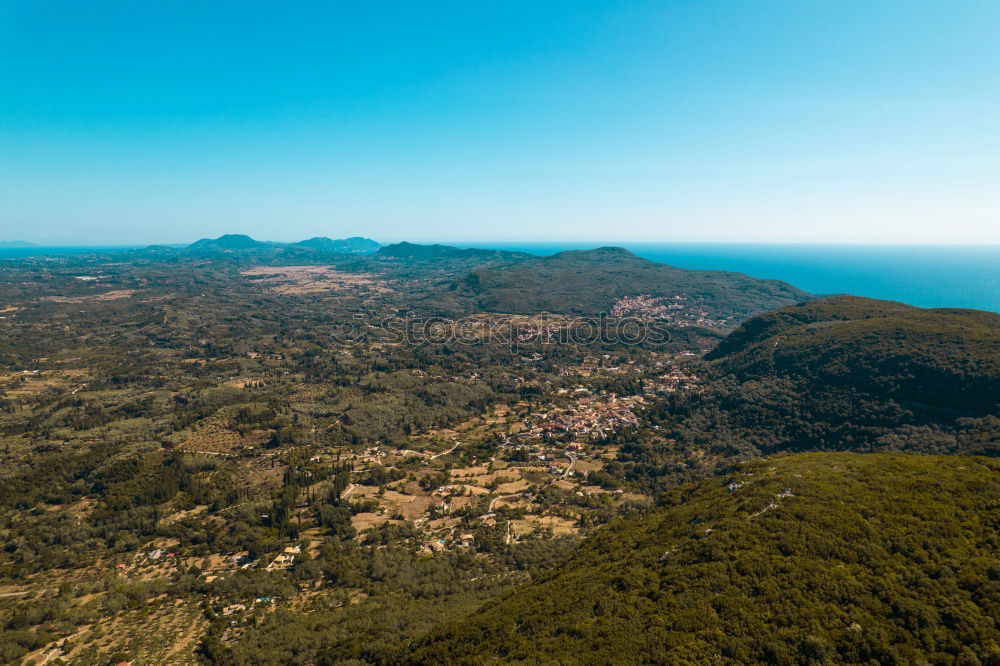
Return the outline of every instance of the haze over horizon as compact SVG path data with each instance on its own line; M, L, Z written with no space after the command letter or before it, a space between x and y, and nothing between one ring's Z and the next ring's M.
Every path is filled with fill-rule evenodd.
M281 8L259 2L157 5L0 2L0 238L50 245L182 243L233 232L281 242L320 236L439 242L569 241L580 242L1000 243L1000 43L1000 4L983 0L810 3L779 0L765 4L669 2L446 3L428 7L386 2L376 8L309 2Z

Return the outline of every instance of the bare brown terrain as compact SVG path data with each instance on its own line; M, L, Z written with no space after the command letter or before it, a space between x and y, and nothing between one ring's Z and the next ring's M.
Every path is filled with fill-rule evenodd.
M306 266L259 266L244 271L240 274L270 285L271 292L279 294L305 294L352 289L362 289L384 294L390 291L385 281L371 274L365 273L349 273L337 270L329 266Z

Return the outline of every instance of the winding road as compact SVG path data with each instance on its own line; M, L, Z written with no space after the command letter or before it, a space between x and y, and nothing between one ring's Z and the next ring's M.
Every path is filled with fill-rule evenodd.
M577 461L577 457L570 453L565 453L566 457L570 460L570 463L564 471L562 475L564 477L568 476L568 475L573 469Z
M494 511L495 503L501 500L504 500L521 497L521 493L515 493L510 495L498 496L492 499L489 504L487 513L491 513Z
M451 448L447 450L431 456L428 459L433 460L437 458L448 454L454 451L462 443L456 442Z

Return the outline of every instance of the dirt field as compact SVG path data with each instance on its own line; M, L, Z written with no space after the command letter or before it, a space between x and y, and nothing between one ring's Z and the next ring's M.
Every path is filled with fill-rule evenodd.
M511 526L515 534L519 537L529 534L536 528L551 529L554 535L576 533L578 530L574 522L563 518L552 516L545 516L543 517L533 517L522 520L517 520L511 521Z
M231 454L246 446L259 447L270 440L271 433L267 431L257 430L250 432L245 436L241 436L238 432L227 428L219 423L210 421L203 426L192 432L179 448L186 451L220 454Z
M56 371L33 371L17 373L8 373L0 375L0 383L9 383L13 380L17 380L19 385L8 389L8 395L12 396L38 392L57 387L65 387L75 384L80 383L83 378L89 375L89 369L65 369Z
M328 266L260 266L243 271L241 275L257 279L256 281L268 284L272 293L285 294L304 294L353 289L387 293L391 291L385 282L369 274L338 271Z
M394 523L398 524L402 521L396 521L392 520L389 514L375 513L360 513L352 517L351 522L355 529L358 533L375 526L385 523Z
M380 503L390 510L390 514L399 513L409 520L413 520L421 516L431 505L435 503L434 499L430 497L404 494L395 491L388 490L381 499Z
M58 303L79 303L91 301L110 301L124 299L133 296L136 292L133 290L126 289L124 290L114 290L97 294L71 297L55 296L44 297L42 300Z

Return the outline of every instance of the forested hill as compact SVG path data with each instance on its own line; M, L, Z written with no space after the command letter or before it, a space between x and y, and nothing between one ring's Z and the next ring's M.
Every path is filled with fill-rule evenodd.
M527 314L545 311L563 314L595 315L609 312L620 299L644 295L673 304L686 313L700 313L703 319L726 322L733 326L754 314L806 300L810 295L783 282L752 278L742 274L719 271L687 270L640 258L621 248L605 247L592 250L563 252L547 257L534 257L476 268L437 294L435 298L446 307L479 311Z
M760 315L744 323L706 357L744 380L780 376L804 378L814 387L849 387L875 396L934 409L946 408L977 415L1000 412L1000 315L976 310L948 309L922 309L898 303L848 296L813 301Z
M701 391L673 393L644 412L637 427L611 434L608 443L622 446L619 461L604 470L618 479L656 493L677 481L718 473L737 461L782 451L871 451L904 450L931 454L1000 454L1000 315L970 310L926 310L896 303L853 297L819 299L755 317L730 334L698 368L706 380Z
M430 245L413 244L405 241L380 248L376 254L378 259L391 259L417 261L440 261L452 259L472 259L486 261L517 261L527 259L532 256L522 252L517 252L471 248L460 248L438 244Z
M827 454L790 454L747 464L732 474L679 488L670 497L672 505L642 518L620 522L589 538L580 550L548 576L426 636L407 660L419 663L715 663L719 664L896 663L986 664L1000 661L1000 536L1000 462L983 458L925 457L900 454Z

